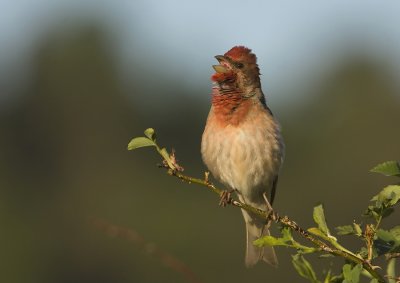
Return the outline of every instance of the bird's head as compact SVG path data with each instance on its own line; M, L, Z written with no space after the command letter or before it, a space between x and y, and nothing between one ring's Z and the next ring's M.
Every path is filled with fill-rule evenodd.
M235 46L223 55L218 55L214 57L219 61L219 65L213 65L213 69L217 72L212 75L211 80L219 84L223 88L240 88L243 92L252 91L256 88L260 88L259 70L256 55L252 53L250 49L243 46Z

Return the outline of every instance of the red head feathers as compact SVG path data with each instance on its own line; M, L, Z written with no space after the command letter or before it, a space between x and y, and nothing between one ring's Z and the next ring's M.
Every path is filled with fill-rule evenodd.
M236 46L234 47L224 54L224 56L228 57L236 61L244 61L250 63L256 63L256 61L257 59L255 54L251 53L251 49L248 48L243 46Z

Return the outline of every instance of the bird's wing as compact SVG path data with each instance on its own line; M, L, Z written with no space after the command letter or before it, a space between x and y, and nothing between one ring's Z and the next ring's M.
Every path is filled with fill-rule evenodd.
M278 180L278 175L276 175L273 181L272 187L271 189L270 202L271 206L272 206L275 196Z

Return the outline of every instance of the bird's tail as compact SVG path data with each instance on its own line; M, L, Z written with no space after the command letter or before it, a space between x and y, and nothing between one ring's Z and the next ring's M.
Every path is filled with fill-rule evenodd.
M253 242L257 239L264 236L270 235L268 228L269 225L266 225L265 221L254 216L253 217L246 211L242 210L243 214L246 224L247 237L246 252L245 261L246 267L251 267L255 265L258 261L263 260L267 263L275 267L279 264L273 247L263 247L261 248L254 245Z

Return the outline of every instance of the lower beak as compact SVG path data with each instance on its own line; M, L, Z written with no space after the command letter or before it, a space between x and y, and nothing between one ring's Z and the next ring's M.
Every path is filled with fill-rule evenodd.
M225 67L221 65L214 65L212 66L217 73L227 73L228 71L229 70Z
M221 65L213 65L214 70L218 73L224 73L228 72L228 70L225 66ZM226 61L226 58L222 55L216 55L215 57L218 61L219 63L223 63L222 62Z

